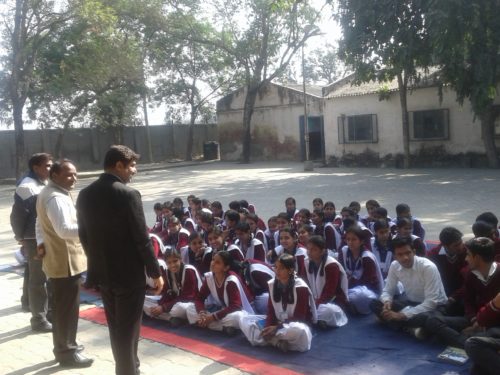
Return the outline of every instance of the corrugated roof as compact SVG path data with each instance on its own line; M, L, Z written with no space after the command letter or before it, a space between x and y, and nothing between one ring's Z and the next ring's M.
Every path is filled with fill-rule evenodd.
M390 81L383 82L373 81L368 82L357 85L352 85L356 75L352 74L335 82L324 88L323 92L325 98L329 98L365 95L377 93L382 89L387 92L393 92L398 91L398 85L397 78ZM436 68L431 68L427 71L421 70L420 73L422 78L418 83L412 86L413 88L420 87L429 87L437 85L437 74L439 70Z

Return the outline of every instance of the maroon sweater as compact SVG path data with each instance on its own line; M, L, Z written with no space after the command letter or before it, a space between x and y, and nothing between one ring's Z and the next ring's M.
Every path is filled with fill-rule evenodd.
M362 258L362 263L363 271L362 276L358 279L349 276L348 268L344 259L343 258L343 253L344 252L340 251L338 260L342 265L347 272L348 276L348 287L352 288L363 285L365 286L377 294L381 293L377 270L378 265L370 258L366 256Z
M459 254L452 260L444 254L439 254L442 244L440 244L428 251L427 256L437 267L441 277L447 296L457 300L462 300L464 296L464 285L466 276L468 271L468 266L465 258L467 253Z
M177 302L189 302L194 301L198 293L198 280L196 276L196 272L192 269L186 269L185 272L184 283L180 287L180 292L177 296L173 291L173 287L170 285L168 277L164 277L165 281L165 285L162 292L162 297L159 302L164 312L169 312ZM181 282L181 276L180 271L177 275L173 275L170 273L171 280L179 285ZM171 278L175 276L175 281Z
M495 272L488 280L487 284L485 284L471 271L468 272L465 282L465 293L464 297L465 315L468 319L473 319L481 308L494 298L500 291L500 264L497 263L497 268Z
M310 309L309 298L309 292L308 288L304 287L297 287L297 301L293 315L288 321L294 321L307 323L311 323L312 317ZM278 325L280 323L277 317L275 312L273 303L270 296L268 302L268 312L266 320L266 326ZM288 303L287 293L284 293L282 297L283 298L281 303Z
M479 325L487 328L492 327L496 327L500 326L500 308L494 305L492 300L485 305L481 308L476 317Z

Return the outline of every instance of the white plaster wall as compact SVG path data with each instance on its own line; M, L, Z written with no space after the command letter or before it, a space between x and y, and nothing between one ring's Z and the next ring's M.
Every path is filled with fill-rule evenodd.
M348 152L357 153L363 152L367 147L383 156L389 154L403 153L401 117L401 112L398 92L393 92L389 100L379 101L377 94L344 97L325 99L324 115L325 131L325 145L327 157L333 155L338 157ZM439 99L437 88L416 89L408 95L408 111L439 109L449 109L449 139L433 141L410 141L410 151L415 152L423 146L429 146L444 145L447 152L453 154L470 151L479 152L485 152L481 138L480 124L479 120L473 121L473 114L467 100L462 107L457 103L454 91L448 89L444 92L442 104ZM378 143L339 144L337 118L342 114L347 115L376 114L378 121Z

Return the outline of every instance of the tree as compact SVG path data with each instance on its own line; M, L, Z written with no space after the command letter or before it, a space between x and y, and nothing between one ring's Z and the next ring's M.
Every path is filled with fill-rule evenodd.
M429 66L431 57L430 41L426 23L425 14L428 9L428 0L338 0L338 15L343 32L343 37L339 43L340 55L345 62L355 73L355 83L367 82L375 80L383 83L397 78L401 108L404 152L404 167L408 168L410 164L409 135L409 126L407 104L407 93L412 84L417 83L421 78L419 67L425 68Z
M319 35L319 29L313 25L320 19L321 10L316 10L305 2L298 0L279 0L275 1L263 0L222 0L213 2L216 10L216 24L220 25L223 37L215 46L231 56L242 73L242 77L246 90L246 94L243 112L242 161L246 163L250 162L251 154L251 122L258 93L260 89L284 73L291 60L309 38Z
M499 164L495 139L495 120L500 114L500 107L494 103L498 95L497 88L500 82L500 2L488 0L441 0L432 2L428 18L432 35L435 61L441 69L441 77L444 84L448 84L456 91L458 100L461 104L466 98L470 100L474 113L480 120L483 141L490 168L498 168Z
M213 48L207 41L211 39L215 32L208 22L201 17L194 14L198 4L190 2L192 13L187 14L185 8L179 11L171 13L168 17L170 28L162 32L156 34L151 46L151 57L156 72L159 77L156 81L156 98L158 102L174 103L186 106L189 118L187 143L185 160L192 161L193 137L193 129L195 122L212 109L210 100L220 95L222 91L228 91L234 82L233 75L230 70L232 63L222 51Z
M342 68L338 56L338 49L328 42L324 47L315 49L305 57L305 75L307 80L317 83L329 84L335 81L340 77Z
M51 1L29 0L17 0L9 4L10 10L6 16L5 41L7 41L5 46L8 54L8 58L6 66L8 88L8 104L12 112L15 133L16 155L16 177L19 177L26 161L24 138L23 113L27 99L36 81L36 75L39 53L49 38L71 18L71 9L63 2L58 2L57 6Z

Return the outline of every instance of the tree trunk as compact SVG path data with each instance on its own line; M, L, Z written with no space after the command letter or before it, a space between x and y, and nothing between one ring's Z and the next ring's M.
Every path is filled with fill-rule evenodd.
M482 136L483 141L488 161L489 168L498 168L499 165L496 146L495 141L495 126L496 112L491 104L480 116Z
M193 140L194 126L195 121L196 117L195 110L192 110L191 113L190 118L190 122L188 126L188 134L186 148L186 153L185 160L188 161L192 161Z
M404 169L410 168L410 151L409 122L407 104L407 83L406 78L401 74L397 74L400 99L402 120L403 147L403 165Z
M23 105L17 101L13 101L13 115L15 134L16 158L15 169L16 179L20 178L21 175L26 165L25 144L24 139L23 120L22 115L23 109Z
M153 159L152 146L150 132L148 115L147 104L147 97L146 93L143 93L142 98L143 112L146 131L146 136L148 155L148 162L150 163L154 163Z
M242 157L242 163L250 163L251 155L251 121L254 110L258 89L258 86L254 85L247 85L247 93L244 105L243 123L242 146L243 144Z

